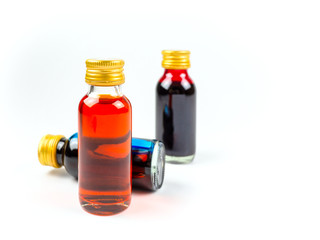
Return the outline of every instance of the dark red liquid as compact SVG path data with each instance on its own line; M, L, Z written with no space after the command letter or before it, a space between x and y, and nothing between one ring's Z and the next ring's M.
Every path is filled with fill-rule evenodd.
M191 156L195 154L196 142L196 98L195 87L186 70L178 70L166 69L164 74L157 84L156 93L156 139L163 141L166 148L166 154L170 156L181 157Z
M152 183L151 176L151 171L150 173L151 166L152 152L147 149L144 150L135 148L133 146L132 151L132 182L134 187L138 188L155 190Z
M109 95L99 95L99 97L90 97L86 96L80 101L79 110L79 195L81 206L87 211L93 214L102 215L112 215L124 210L129 206L131 199L131 107L130 103L126 97L113 97Z

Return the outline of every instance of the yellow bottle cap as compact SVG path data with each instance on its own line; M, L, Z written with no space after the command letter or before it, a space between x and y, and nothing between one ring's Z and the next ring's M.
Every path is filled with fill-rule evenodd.
M60 140L65 137L62 135L52 135L48 134L43 137L42 137L38 146L38 157L39 161L42 165L51 166L57 168L62 167L58 164L56 156L57 145Z
M114 86L122 84L125 82L125 77L123 71L124 61L120 59L103 60L95 59L90 59L86 60L86 67L87 67L85 80L89 85L100 86Z
M163 59L162 64L163 68L168 69L186 69L190 68L190 58L189 60L190 55L190 51L186 50L164 50L162 51Z

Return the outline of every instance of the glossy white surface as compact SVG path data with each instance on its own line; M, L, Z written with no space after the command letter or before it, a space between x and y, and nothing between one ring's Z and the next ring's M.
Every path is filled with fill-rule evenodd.
M154 2L144 0L130 1L55 1L31 1L6 1L0 4L0 78L2 91L0 95L1 171L0 177L1 239L124 239L233 239L320 239L320 212L320 93L320 64L319 1L178 1L166 0ZM94 57L123 58L126 62L124 91L133 105L133 135L137 137L154 138L154 96L156 83L163 73L160 54L163 49L191 49L191 68L189 72L197 87L197 152L193 163L188 165L167 165L163 187L155 193L134 192L131 205L124 213L111 217L98 217L85 213L79 205L77 183L61 169L53 169L39 165L37 158L37 145L42 136L48 133L70 135L77 131L77 104L88 89L85 83L85 59Z

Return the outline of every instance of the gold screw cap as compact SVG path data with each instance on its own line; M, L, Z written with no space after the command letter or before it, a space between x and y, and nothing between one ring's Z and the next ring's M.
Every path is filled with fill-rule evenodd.
M162 51L163 59L162 64L163 68L168 69L186 69L190 68L191 64L190 63L190 51L186 50L164 50Z
M85 80L89 85L100 86L114 86L122 84L125 82L125 77L123 71L124 61L120 59L103 60L95 59L90 59L86 60L86 69L87 67Z
M58 163L56 157L56 151L58 142L65 136L61 135L52 135L48 134L43 137L42 137L38 146L38 157L39 161L42 165L51 166L56 168L60 168L61 167Z

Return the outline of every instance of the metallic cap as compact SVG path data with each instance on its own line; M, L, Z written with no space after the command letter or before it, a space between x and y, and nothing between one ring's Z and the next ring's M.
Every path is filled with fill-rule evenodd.
M51 166L56 168L60 168L62 166L58 164L56 156L56 153L58 142L65 136L61 135L52 135L48 134L41 138L40 142L38 146L38 157L39 161L42 165Z
M89 85L100 86L114 86L122 84L125 82L125 77L123 73L123 71L124 61L120 59L102 60L96 59L89 59L87 60L86 61L86 67L87 67L85 80Z
M190 68L190 58L189 60L190 55L190 51L186 50L182 50L178 51L179 50L163 50L162 53L163 56L162 67L166 69L186 69Z

